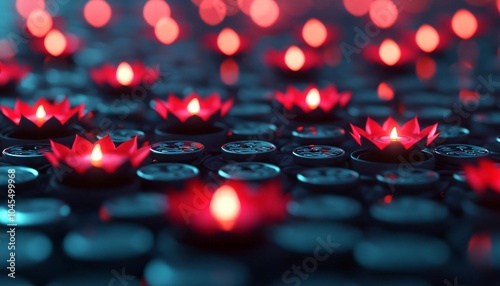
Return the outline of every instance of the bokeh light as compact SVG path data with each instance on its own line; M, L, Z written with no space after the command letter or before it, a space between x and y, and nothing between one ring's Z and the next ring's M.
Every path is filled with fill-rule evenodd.
M38 37L43 37L51 30L53 23L52 18L49 13L44 10L36 9L30 13L27 19L26 25L28 30L33 36Z
M250 15L252 20L259 26L264 28L272 26L276 22L278 18L280 13L278 4L273 0L256 0L251 4L250 11Z
M145 20L150 26L154 27L160 19L166 17L170 17L171 13L170 6L163 0L148 0L144 6L143 9L143 16Z
M435 51L439 44L440 40L440 38L438 32L433 27L427 24L423 24L417 31L416 36L416 42L420 49L425 52L430 53L434 51Z
M173 19L169 17L164 17L159 20L156 24L155 29L155 34L158 40L162 43L168 45L168 44L172 44L178 37L180 32L179 27L176 21Z
M371 21L377 26L381 28L388 28L392 26L396 21L398 17L399 12L397 6L390 0L376 0L371 3L369 13Z
M469 39L474 36L476 32L478 27L478 23L476 17L469 11L464 9L460 9L453 16L451 25L454 32L457 36L464 40Z
M325 42L327 38L328 34L327 29L322 22L318 20L313 18L308 20L304 25L302 31L302 36L305 42L312 47L316 48L322 46Z
M105 26L109 21L112 15L112 10L110 5L104 0L91 0L85 4L84 11L83 10L85 20L92 26L98 28Z

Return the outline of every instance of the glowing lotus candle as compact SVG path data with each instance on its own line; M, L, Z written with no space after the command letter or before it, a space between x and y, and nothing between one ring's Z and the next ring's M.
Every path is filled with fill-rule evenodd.
M179 98L172 94L164 101L156 99L155 109L162 118L166 119L167 125L174 126L190 126L198 129L208 125L212 125L226 115L232 106L233 102L232 99L223 101L217 92L212 94L207 97L203 98L196 93L192 93L187 97L183 99Z
M224 184L208 195L207 199L205 204L201 206L197 205L196 212L193 211L193 199L199 196L200 183L188 186L185 192L175 192L170 195L169 200L172 208L169 208L169 218L177 225L181 227L188 227L193 231L201 235L208 236L223 233L230 233L236 235L243 235L255 232L260 229L271 224L278 222L284 219L286 215L286 207L289 200L288 196L283 194L280 185L275 182L267 183L257 186L251 186L243 181L233 181Z
M187 140L200 142L211 152L216 150L220 152L220 147L226 142L227 132L227 127L221 121L231 108L233 103L232 99L223 101L219 95L215 93L203 98L194 93L182 99L171 94L165 102L159 99L155 99L155 109L165 122L155 129L156 141L181 140Z
M439 134L437 131L437 123L422 130L420 128L417 117L407 122L402 126L397 123L393 118L389 117L382 126L370 118L367 119L365 130L362 129L351 124L352 132L350 133L357 143L365 149L396 155L408 152L412 150L422 150L434 140Z
M318 68L323 65L320 55L315 51L311 49L302 49L296 46L291 46L285 51L270 50L266 53L265 57L265 61L269 66L274 67L281 71L289 74L308 72L316 68Z
M52 103L43 98L39 98L32 106L20 100L16 100L14 107L14 109L1 105L1 113L13 124L15 129L26 134L29 138L30 135L43 135L46 139L61 132L63 133L69 129L84 116L84 105L82 104L71 108L68 98L56 103Z
M136 87L142 84L149 86L153 85L158 80L160 73L157 68L151 68L146 66L140 62L126 63L128 62L123 62L116 66L109 64L104 65L99 68L90 70L90 75L93 81L99 86L105 88L109 88L117 91L121 91L125 88L128 89Z
M108 135L94 143L93 143L77 135L72 145L71 149L54 141L50 141L52 152L44 152L45 158L57 169L66 170L63 182L70 183L75 183L91 185L97 182L105 181L112 178L117 180L121 178L127 181L127 176L131 176L150 152L149 146L138 148L137 143L137 136L121 144L117 148ZM94 181L84 182L83 178L88 178ZM106 184L114 183L110 181ZM74 172L67 171L72 169ZM121 182L113 182L118 184Z
M9 88L23 79L31 69L29 67L20 65L15 62L0 62L0 89Z
M306 120L327 119L334 115L336 110L341 109L346 107L350 100L352 95L350 91L338 92L334 85L330 85L322 89L319 88L314 85L310 85L304 90L300 90L290 85L284 93L278 91L275 96L277 103L286 109L289 114L294 114L298 120Z

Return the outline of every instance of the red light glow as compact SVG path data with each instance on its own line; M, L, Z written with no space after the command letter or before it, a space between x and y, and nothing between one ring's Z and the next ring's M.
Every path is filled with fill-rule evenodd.
M164 17L157 22L155 28L155 34L158 40L162 43L166 45L172 44L178 38L180 31L179 32L179 27L176 21L173 19L169 17Z
M104 0L90 0L85 6L83 12L85 20L92 26L96 28L100 28L105 26L111 18L112 14L112 10L110 5Z
M456 12L453 17L451 22L452 28L455 34L460 38L465 40L473 37L476 32L478 28L478 23L476 17L472 13L465 9L461 9Z
M432 26L425 24L424 24L417 30L416 37L416 42L420 49L425 52L430 53L436 50L440 42L440 38L438 33Z
M150 26L155 27L158 21L164 17L170 17L171 13L170 7L165 1L161 0L148 0L144 6L143 11L143 16L145 20Z
M396 21L398 17L399 12L397 6L390 0L376 0L371 3L369 13L371 21L377 26L381 28L388 28L392 26Z
M250 16L253 21L259 26L264 28L272 26L277 20L279 16L280 10L278 4L273 0L254 0L250 7Z
M305 42L310 46L316 48L322 46L325 42L327 38L328 34L327 30L324 24L320 21L316 19L309 19L304 25L302 31L302 36Z
M30 13L27 19L26 25L29 32L34 36L40 38L44 36L49 32L52 27L53 23L52 18L49 13L41 9L36 9Z

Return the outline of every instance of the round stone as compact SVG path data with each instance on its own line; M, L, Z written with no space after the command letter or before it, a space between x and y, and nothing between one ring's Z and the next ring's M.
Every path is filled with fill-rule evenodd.
M276 133L277 129L276 125L260 122L238 122L231 127L229 131L229 138L232 140L249 140L254 139L271 142L276 139Z
M120 261L145 255L153 248L154 240L154 236L147 228L133 224L124 224L112 223L114 224L94 225L86 225L69 232L65 237L63 243L64 252L71 258L82 261Z
M455 144L464 142L467 138L469 136L470 132L467 128L462 127L453 125L445 125L439 124L438 129L439 136L436 140L441 142L445 142L449 144Z
M154 144L150 146L151 152L151 157L156 160L160 162L186 162L193 161L197 159L202 156L205 150L204 145L200 143L191 141L163 141Z
M221 148L222 152L223 158L227 160L244 161L264 161L268 159L275 153L277 149L275 145L271 143L263 141L253 140L248 140L244 141L237 141L224 144Z
M444 266L448 263L451 256L451 251L449 246L443 241L439 239L427 236L408 234L401 234L391 233L373 237L357 244L354 250L354 257L358 264L365 268L374 271L407 272L419 272L431 270Z
M370 209L370 213L372 217L381 222L392 224L409 226L407 225L425 225L444 221L448 216L448 209L444 206L434 201L412 197L403 197L394 199L389 203L380 203L373 205Z
M7 148L3 150L2 155L5 161L12 164L20 165L37 167L49 163L42 152L51 152L51 146L48 144L28 144L26 145L18 145Z
M159 163L145 166L137 170L137 175L142 179L148 181L160 181L164 182L179 181L190 179L195 177L199 175L199 170L195 167L190 165L178 163Z
M136 193L112 198L104 202L102 208L108 216L103 219L127 219L134 220L162 216L166 213L168 207L166 195L157 193Z
M316 167L332 165L343 162L345 158L345 152L343 149L336 147L324 145L310 145L306 146L303 146L296 148L292 151L294 161L298 164L310 166L316 166Z
M359 179L359 175L357 172L347 169L342 168L326 167L319 167L317 168L312 168L304 170L298 173L297 179L312 191L319 189L323 191L326 190L333 192L339 192L350 190L357 185Z
M309 196L296 200L290 202L288 206L288 211L290 215L298 218L316 220L346 220L353 219L362 213L362 207L360 203L353 199L341 196L327 195L319 195L317 196Z
M350 252L362 237L361 231L354 227L344 224L338 223L316 222L294 222L276 227L271 239L283 249L293 253L310 255L312 250L319 246L321 247L324 253L339 254Z
M240 262L222 258L214 258L205 256L198 256L194 259L178 259L170 261L161 259L155 259L150 261L146 266L144 270L144 279L148 285L203 285L207 286L224 285L245 286L250 278L248 270Z
M17 280L17 274L27 267L33 267L36 265L40 267L43 263L47 263L47 259L52 255L54 245L51 240L45 235L41 233L29 230L17 228L15 234L15 258L16 278ZM2 245L5 247L0 247L0 255L2 258L0 261L0 266L5 272L9 266L8 260L13 249L8 249L7 245L10 235L4 228L1 233L9 236L2 237ZM11 283L4 285L17 285L17 283Z
M271 179L279 176L280 172L280 168L274 165L258 162L242 162L238 163L227 164L220 169L219 168L218 175L226 179L235 180L255 181Z
M107 135L109 135L113 142L118 143L122 143L131 139L137 136L138 141L142 141L145 137L145 133L143 131L132 129L116 129L108 132L104 132L97 135L97 139L101 139L105 137Z
M385 185L388 185L391 189L404 192L423 192L427 190L431 190L439 181L440 177L438 173L431 170L414 168L410 168L408 169L402 169L392 170L386 171L381 173L376 176L377 181Z
M44 225L54 225L66 218L70 215L71 211L69 206L61 200L49 198L36 198L32 199L27 199L19 200L15 207L16 212L15 223L19 226L30 227ZM3 206L0 206L0 223L5 224L13 223L9 221L8 210L7 205Z
M292 131L292 135L295 140L303 144L323 144L327 145L330 144L335 145L340 143L344 137L345 133L345 130L339 127L332 125L311 125L307 126L300 126Z
M487 158L489 155L489 151L485 148L477 146L465 144L447 144L445 145L441 145L436 147L433 151L437 159L440 164L454 165L458 165L462 166L463 164L472 163L476 162L479 159Z

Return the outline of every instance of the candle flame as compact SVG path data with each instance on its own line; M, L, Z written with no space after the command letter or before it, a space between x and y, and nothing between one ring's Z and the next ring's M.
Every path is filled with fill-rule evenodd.
M91 161L94 166L98 165L101 163L103 156L101 149L101 148L100 144L96 144L93 148L91 155Z
M44 44L47 51L47 52L53 56L59 56L63 53L67 46L67 40L63 33L57 30L51 30L46 36L44 40Z
M240 47L240 39L238 34L233 30L229 28L224 28L219 34L217 38L217 43L218 47L222 53L223 53L227 56L231 56L235 54L237 52Z
M383 62L389 66L393 66L397 64L401 57L401 52L400 48L396 42L390 39L386 39L381 43L379 51L379 55Z
M196 98L194 98L188 103L187 108L188 111L191 115L195 115L199 113L200 109L200 104L198 99Z
M37 108L36 113L36 117L38 120L42 120L44 119L46 115L46 111L45 111L43 106L41 105Z
M390 139L393 141L397 141L400 137L398 135L396 127L394 127L391 132L390 135Z
M29 15L26 21L26 26L29 32L34 36L39 38L43 37L52 29L53 23L52 18L48 12L42 9L34 9Z
M231 230L234 226L237 218L240 212L241 204L238 197L236 191L232 187L225 185L216 190L212 198L210 205L210 212L211 214L219 224L221 228L225 231Z
M305 100L307 104L311 110L315 110L319 105L321 101L320 95L318 89L314 88L312 88L308 93Z
M296 46L292 46L286 51L285 56L285 63L289 69L293 71L297 71L301 69L304 66L305 62L305 56L302 50Z
M124 86L127 86L131 84L134 76L133 71L131 67L128 63L124 62L121 62L117 68L116 73L116 78L119 83Z

